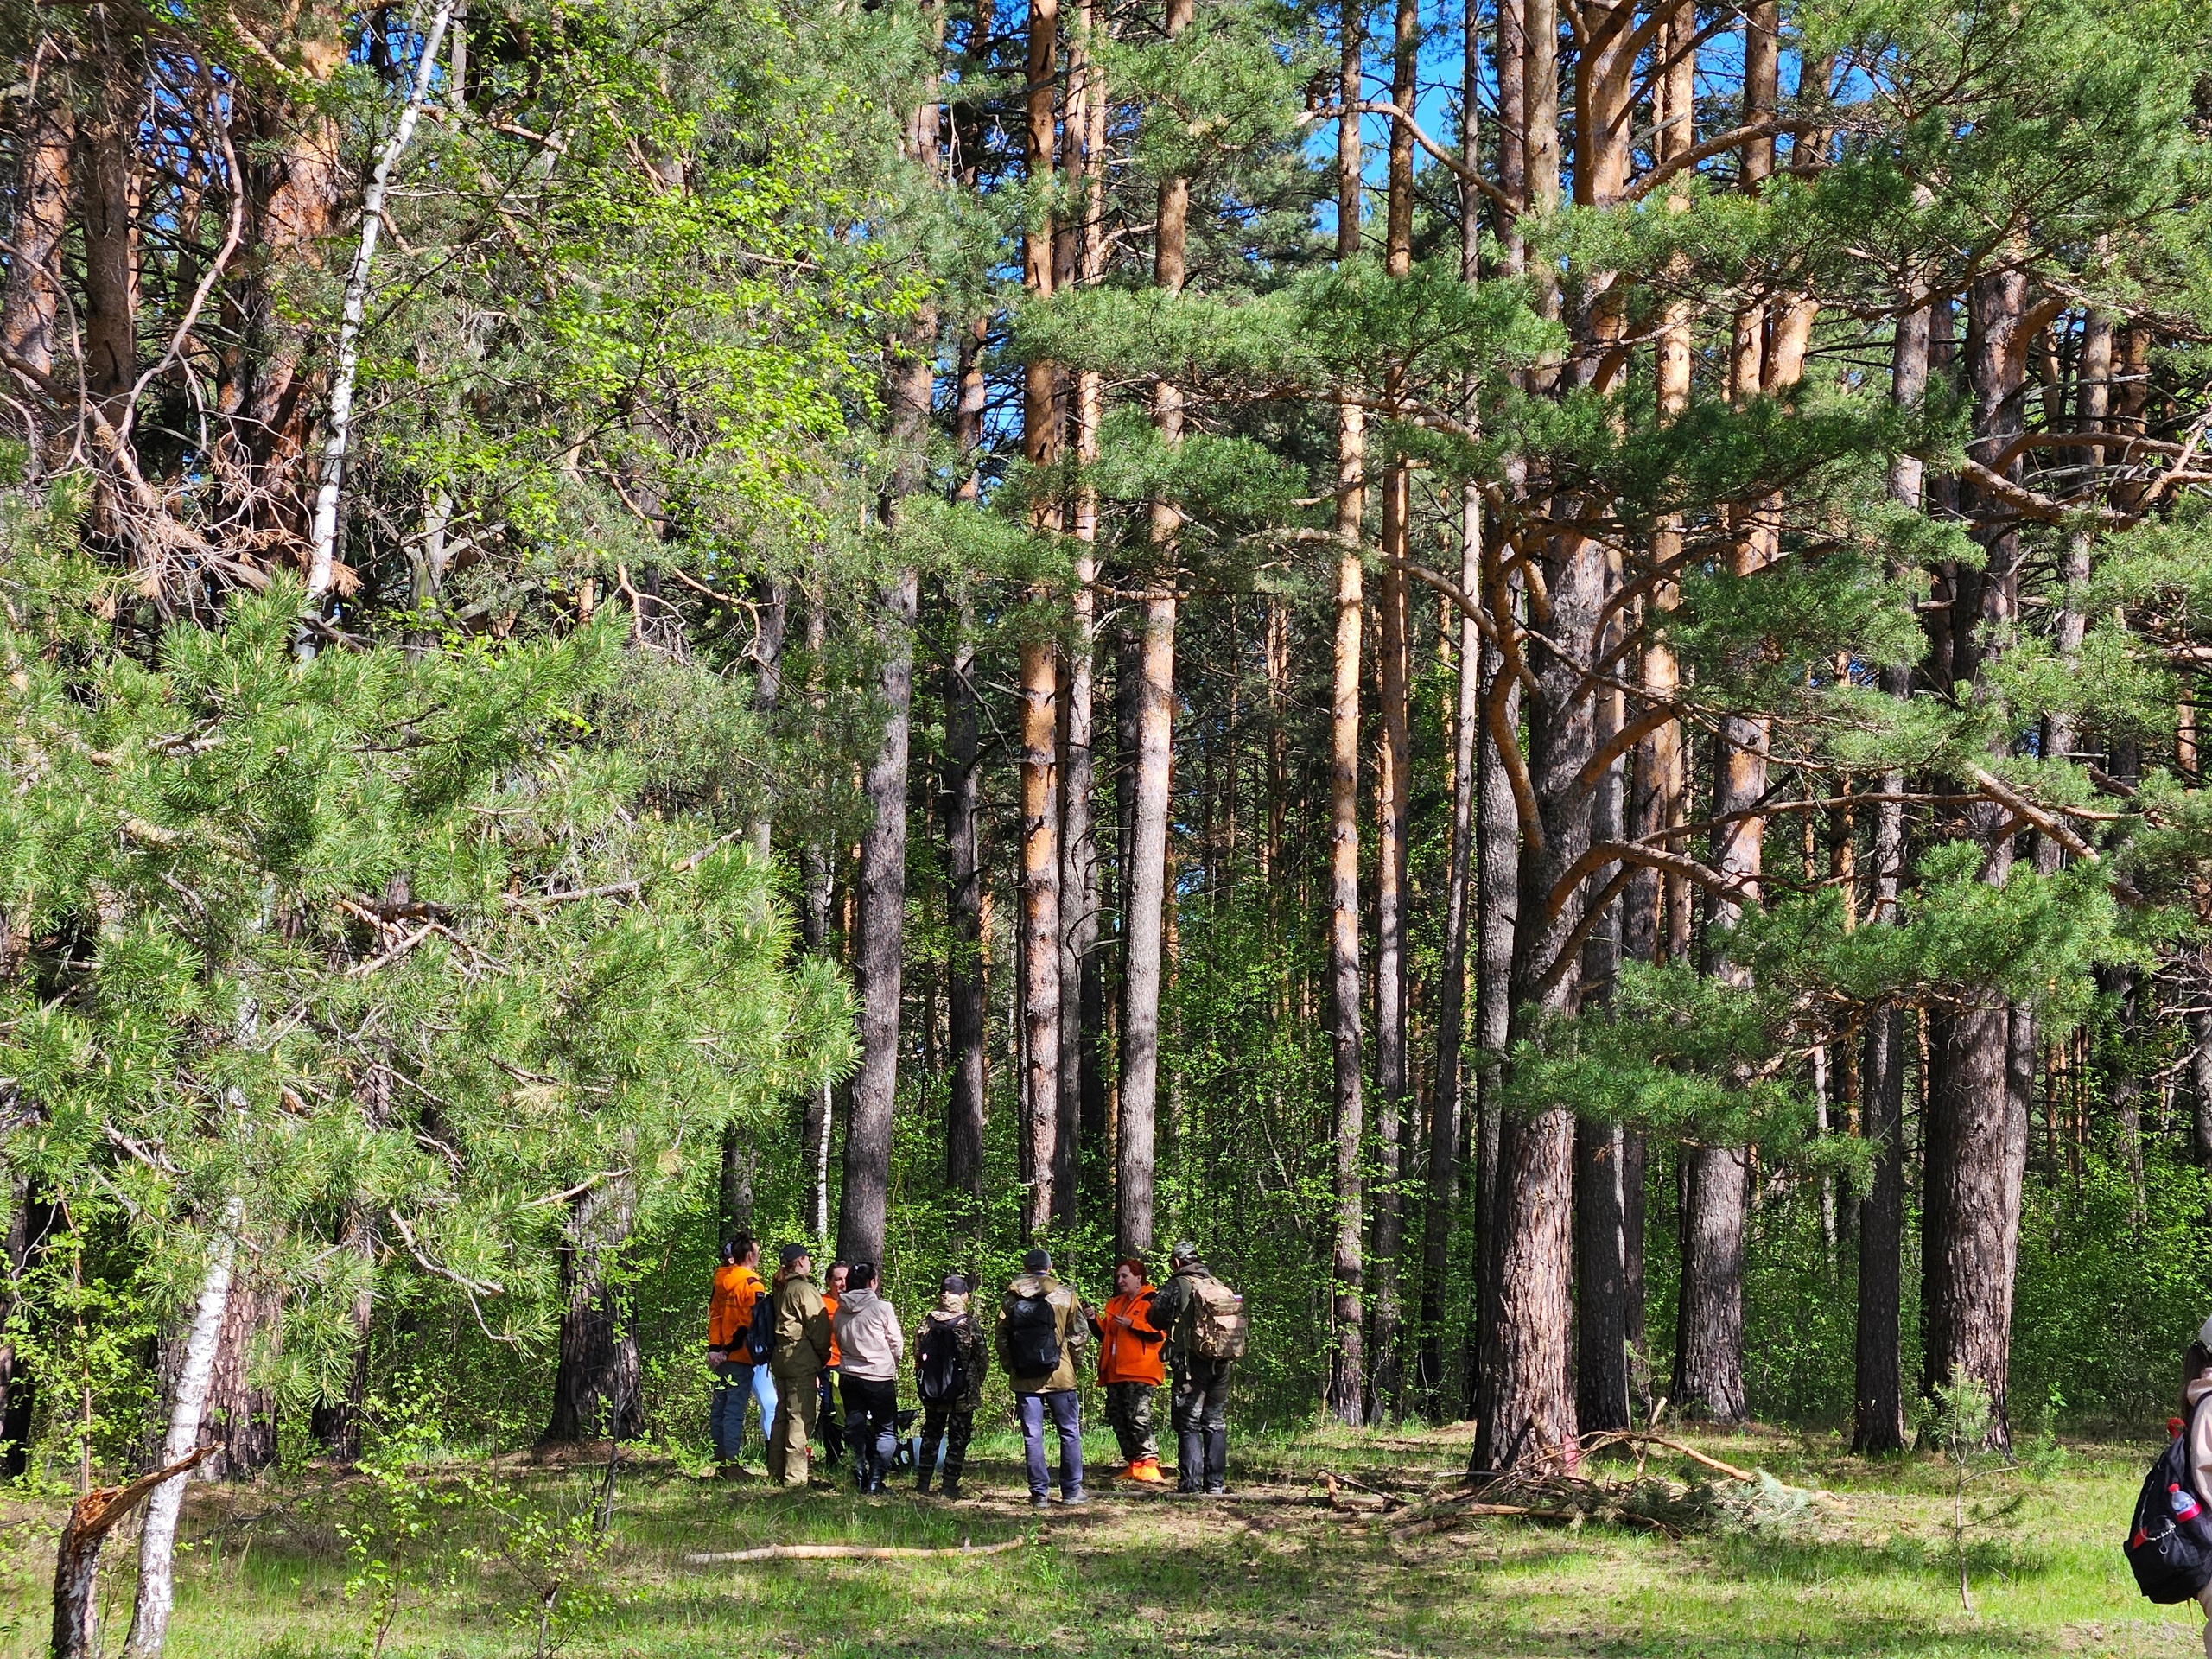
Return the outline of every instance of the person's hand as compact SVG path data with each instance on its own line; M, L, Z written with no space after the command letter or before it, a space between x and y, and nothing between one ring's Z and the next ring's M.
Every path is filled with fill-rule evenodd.
M1132 1330L1134 1327L1132 1319L1126 1314L1115 1316L1115 1323L1125 1330Z
M718 1364L726 1363L728 1354L724 1349L710 1348L708 1351L708 1357L710 1363Z

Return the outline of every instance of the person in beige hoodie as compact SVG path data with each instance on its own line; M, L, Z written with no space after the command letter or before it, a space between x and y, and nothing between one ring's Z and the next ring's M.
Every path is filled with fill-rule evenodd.
M894 1307L879 1294L877 1269L870 1262L850 1265L846 1289L838 1300L833 1324L841 1357L839 1376L846 1416L846 1440L853 1454L857 1491L865 1495L882 1494L897 1455L896 1397L898 1375L906 1340Z
M2191 1479L2201 1501L2212 1494L2212 1409L2204 1408L2206 1401L2212 1400L2212 1318L2208 1318L2184 1357L2184 1401ZM2206 1659L2212 1659L2212 1582L2198 1592L2197 1599L2208 1616L2203 1638Z

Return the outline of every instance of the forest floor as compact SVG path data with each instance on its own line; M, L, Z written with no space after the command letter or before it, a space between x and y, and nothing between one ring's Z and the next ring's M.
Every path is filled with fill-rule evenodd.
M1027 1505L1014 1436L980 1437L964 1501L857 1497L848 1486L785 1494L756 1479L705 1480L662 1461L624 1465L604 1548L588 1542L604 1466L500 1458L393 1488L313 1470L237 1488L194 1487L170 1655L181 1659L322 1659L380 1650L391 1659L548 1653L639 1656L1036 1655L1064 1659L1165 1655L1460 1656L2193 1655L2202 1651L2196 1609L2154 1607L2138 1596L2118 1548L2149 1452L2142 1444L2066 1440L1972 1481L1967 1503L2011 1514L1969 1526L1965 1546L1974 1610L1961 1606L1952 1471L1934 1459L1856 1459L1831 1434L1764 1431L1694 1437L1707 1452L1827 1495L1781 1531L1656 1531L1470 1518L1408 1535L1406 1514L1328 1508L1318 1484L1322 1471L1416 1496L1451 1487L1468 1451L1466 1432L1308 1434L1235 1446L1228 1500L1188 1500L1099 1481L1089 1508L1036 1513ZM0 1505L6 1606L0 1654L44 1652L52 1537L67 1501L10 1498ZM989 1556L693 1564L690 1555L805 1541L943 1548L1020 1541ZM103 1631L115 1652L129 1611L131 1539L111 1545ZM550 1586L556 1616L541 1633L538 1611ZM386 1541L412 1527L410 1548Z

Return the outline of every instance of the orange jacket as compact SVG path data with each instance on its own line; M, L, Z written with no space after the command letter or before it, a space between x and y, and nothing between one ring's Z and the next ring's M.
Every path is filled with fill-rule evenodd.
M830 1323L831 1337L825 1366L834 1370L842 1363L841 1351L835 1336L835 1319L839 1305L839 1299L836 1295L825 1293L823 1298Z
M753 1315L754 1301L766 1287L755 1270L743 1266L720 1265L715 1273L710 1306L708 1345L710 1349L737 1350L732 1357L736 1363L750 1363L743 1350L745 1338Z
M1101 1383L1139 1382L1157 1385L1165 1381L1161 1351L1165 1336L1151 1324L1148 1302L1154 1287L1147 1284L1135 1294L1114 1296L1107 1304L1096 1320L1101 1338L1099 1378Z

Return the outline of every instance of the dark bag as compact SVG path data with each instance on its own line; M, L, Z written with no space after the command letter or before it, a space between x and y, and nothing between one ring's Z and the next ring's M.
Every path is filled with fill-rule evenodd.
M2125 1551L2142 1594L2155 1604L2170 1605L2193 1599L2212 1580L2212 1529L2208 1529L2202 1497L2196 1491L2190 1456L2188 1428L2185 1424L2152 1465L2136 1504Z
M961 1320L932 1320L925 1322L917 1349L917 1383L920 1397L925 1404L940 1405L956 1402L963 1397L969 1384L968 1369L958 1326L968 1318L964 1314Z
M772 1354L775 1319L774 1295L769 1288L764 1287L755 1294L751 1319L744 1336L742 1347L749 1363L756 1365L768 1362Z
M1010 1293L1004 1305L1007 1346L1012 1376L1029 1378L1046 1375L1058 1368L1061 1359L1057 1312L1046 1294L1026 1295Z

